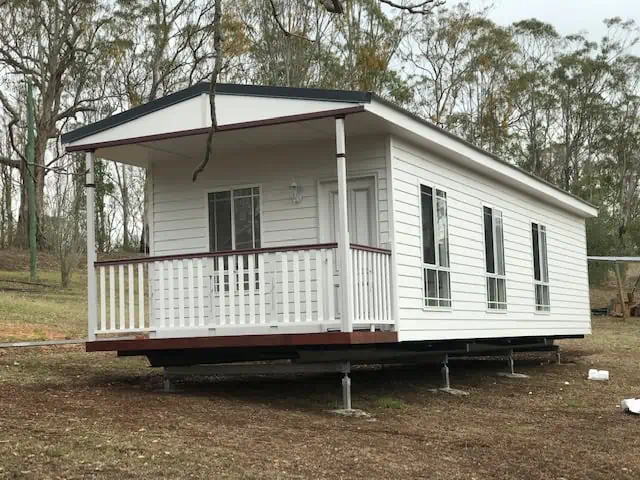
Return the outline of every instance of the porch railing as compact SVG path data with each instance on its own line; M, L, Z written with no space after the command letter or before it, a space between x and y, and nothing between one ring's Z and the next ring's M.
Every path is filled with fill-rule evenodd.
M152 332L169 334L178 330L207 329L222 333L236 328L251 333L251 327L303 327L329 330L342 328L336 243L315 245L258 249L95 262L98 286L98 315L95 333L99 335ZM368 247L352 245L351 252L354 292L354 328L391 324L390 251Z

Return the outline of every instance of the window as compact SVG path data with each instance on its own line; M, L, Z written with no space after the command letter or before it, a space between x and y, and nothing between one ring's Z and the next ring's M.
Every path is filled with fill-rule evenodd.
M421 201L424 284L425 307L451 307L451 299L449 253L447 210L447 197L444 191L420 185Z
M258 187L245 188L214 192L208 193L209 217L209 240L211 252L260 248L261 244L260 215L260 191ZM248 267L248 255L240 257L243 261L245 290L248 289L249 276ZM229 268L228 261L229 257L224 256L224 270ZM229 290L228 275L225 275L225 291ZM218 278L215 275L216 291L219 291ZM236 260L234 271L238 271L238 260ZM214 271L218 269L217 262L214 262ZM258 279L256 271L256 285Z
M546 227L532 222L532 242L534 273L534 283L536 311L543 312L550 312L549 280L548 271L547 244Z
M209 212L210 246L210 251L215 252L232 250L260 248L261 241L260 230L260 194L258 186L240 189L214 192L208 194Z
M496 310L506 310L507 306L504 249L504 241L502 215L501 211L484 206L483 211L484 236L486 274L487 304L489 309Z

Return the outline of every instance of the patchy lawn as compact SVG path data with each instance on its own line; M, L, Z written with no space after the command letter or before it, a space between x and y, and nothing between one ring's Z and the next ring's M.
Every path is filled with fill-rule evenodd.
M54 271L39 271L37 284L29 283L29 272L7 271L0 271L0 342L13 341L25 341L87 338L86 271L74 272L71 287L64 289L60 287L60 274Z
M640 477L639 436L640 418L623 414L617 405L623 397L640 396L640 323L595 318L592 338L563 342L565 360L572 362L559 366L549 362L550 354L518 356L517 370L531 375L530 379L505 379L494 374L506 367L505 361L454 361L451 366L453 386L471 392L466 398L428 392L440 383L437 365L353 372L354 405L371 413L374 420L334 417L327 410L337 405L341 383L337 375L193 381L182 383L180 394L161 393L161 376L140 358L117 358L112 354L86 354L76 347L0 350L0 478L98 478L102 479L221 478L337 479L341 478L520 479L635 479ZM586 371L593 366L611 370L611 382L587 382Z

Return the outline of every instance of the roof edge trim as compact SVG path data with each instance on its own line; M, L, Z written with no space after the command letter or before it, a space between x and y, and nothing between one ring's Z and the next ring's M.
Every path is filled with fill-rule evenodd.
M348 103L369 103L374 95L370 92L366 92L309 88L286 87L220 83L216 85L216 94L227 95L239 95L280 98L328 101ZM209 82L203 82L141 105L137 106L94 123L76 129L61 135L61 144L68 144L126 123L149 114L209 92Z
M301 122L331 117L348 115L365 112L365 108L362 104L351 107L278 117L260 120L223 125L216 130L221 133L226 131L230 131ZM201 135L209 132L210 127L202 128L137 137L89 144L75 145L65 147L65 151L69 153L73 152L94 151L101 148L105 148L121 146L189 136Z

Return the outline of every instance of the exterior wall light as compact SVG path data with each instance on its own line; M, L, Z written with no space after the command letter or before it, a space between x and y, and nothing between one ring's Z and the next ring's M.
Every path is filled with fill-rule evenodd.
M295 180L293 180L289 187L290 190L292 195L292 200L294 204L298 204L299 203L303 200L302 191L302 187L297 184Z

